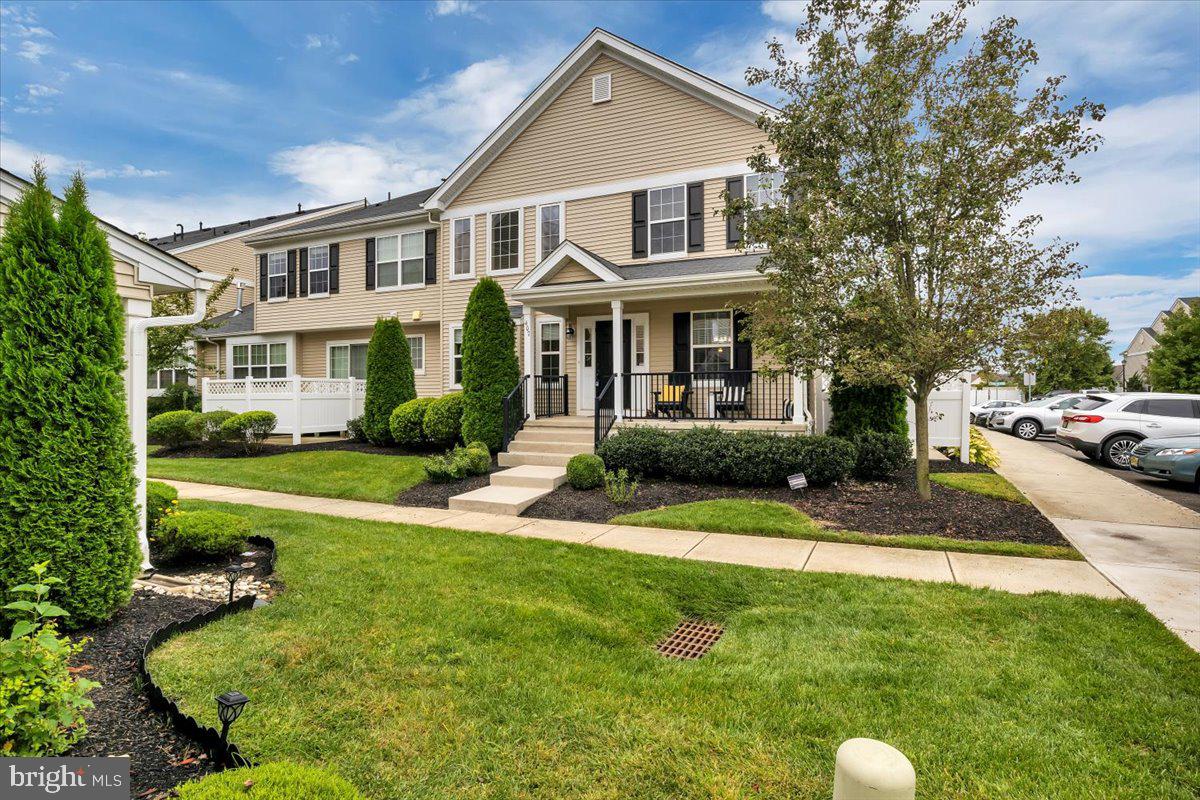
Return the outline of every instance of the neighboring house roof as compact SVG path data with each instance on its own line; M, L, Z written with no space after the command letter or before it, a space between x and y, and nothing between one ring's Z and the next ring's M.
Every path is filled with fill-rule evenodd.
M763 257L763 253L745 253L735 255L647 262L622 266L618 268L619 275L626 280L636 280L694 275L718 274L743 271L755 272Z
M770 105L709 78L600 28L595 28L451 174L424 204L429 208L444 209L550 105L599 55L605 54L657 78L665 83L750 122L755 122L759 116L777 110Z
M246 242L257 243L293 237L297 235L377 223L404 218L424 215L423 203L437 188L433 187L373 204L357 204L352 208L320 218L280 228L264 234L248 237Z
M239 313L236 309L212 318L208 323L215 327L197 328L195 332L198 338L207 339L218 339L232 336L252 333L254 329L254 304L252 303L243 307Z
M212 240L230 236L243 236L256 229L272 226L277 226L331 209L341 207L347 204L334 204L308 209L302 209L292 212L285 212L262 217L206 227L202 227L192 230L153 238L149 241L164 250L173 251L199 244L210 244Z
M1129 345L1122 353L1123 356L1128 355L1136 344L1140 336L1144 335L1149 338L1152 344L1157 344L1158 339L1156 333L1153 329L1146 327L1141 327L1135 334Z
M110 248L114 256L137 267L137 279L143 283L151 284L159 294L204 288L207 284L220 280L219 276L208 274L172 255L159 247L97 217L97 223L107 234ZM20 194L34 184L6 169L0 169L0 194L8 203L15 203ZM55 196L56 200L61 203L62 199Z

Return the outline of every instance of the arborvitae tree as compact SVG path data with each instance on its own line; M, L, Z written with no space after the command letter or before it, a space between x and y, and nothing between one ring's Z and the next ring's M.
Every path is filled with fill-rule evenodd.
M1154 391L1163 392L1200 393L1200 308L1193 308L1191 313L1181 310L1169 315L1157 347L1149 353L1148 376Z
M394 444L389 425L391 415L396 407L416 397L415 382L410 351L402 325L394 318L378 319L368 347L366 389L362 427L368 440L379 445Z
M86 189L78 173L73 179L57 219L43 167L35 165L35 182L12 208L0 246L0 588L26 582L31 564L49 560L49 573L66 581L58 602L69 614L68 625L79 626L104 620L130 598L132 581L139 563L133 461L124 390L124 313L116 291L113 260L105 236L86 207Z
M472 291L466 309L463 326L463 351L462 380L464 400L462 423L462 437L465 442L482 441L494 451L501 447L503 435L502 399L518 384L520 372L515 349L514 326L502 287L493 279L483 277Z

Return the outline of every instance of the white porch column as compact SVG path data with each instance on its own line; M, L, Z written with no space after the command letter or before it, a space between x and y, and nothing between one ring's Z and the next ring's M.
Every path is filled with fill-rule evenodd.
M797 424L804 423L805 411L807 404L807 383L801 379L799 373L792 373L792 394L793 398L792 423Z
M615 418L620 421L623 417L624 402L623 391L623 380L622 376L624 368L623 355L623 304L621 300L611 300L613 333L612 337L612 345L613 353L612 357L613 371L616 378L614 386L614 406Z
M527 378L525 400L527 413L530 419L534 419L536 415L535 400L534 372L535 358L535 337L534 312L532 306L526 305L523 308L523 350L524 374Z

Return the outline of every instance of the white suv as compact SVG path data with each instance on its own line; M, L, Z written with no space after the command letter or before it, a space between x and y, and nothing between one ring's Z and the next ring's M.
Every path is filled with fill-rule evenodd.
M1127 469L1131 450L1143 439L1188 435L1200 435L1200 394L1129 393L1118 395L1091 395L1064 415L1056 434L1056 440L1081 452L1091 459L1101 459L1111 467Z
M1053 434L1059 425L1063 412L1070 409L1088 397L1085 393L1050 396L1012 407L992 411L987 423L988 428L1010 433L1024 440L1033 440L1042 434Z

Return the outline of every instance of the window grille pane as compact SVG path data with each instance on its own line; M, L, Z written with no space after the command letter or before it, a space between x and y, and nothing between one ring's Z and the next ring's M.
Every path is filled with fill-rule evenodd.
M732 340L732 325L730 312L719 311L721 312L698 312L693 315L692 332L693 346L720 344L730 344Z
M260 365L265 365L267 362L267 354L268 352L266 344L255 344L251 346L251 364L255 366Z
M308 290L310 295L318 295L327 293L329 288L328 281L328 268L315 272L310 270L309 275L309 285Z
M398 261L398 236L389 236L376 238L376 258L377 264L380 262Z
M272 378L280 378L287 377L286 372L286 366L271 366L269 371Z
M407 286L420 284L424 284L424 260L423 258L414 260L405 260L401 262L401 272L402 270L401 284Z
M402 239L401 250L401 259L424 258L424 232L417 232L415 233L405 234Z
M557 204L540 207L539 211L540 219L540 258L544 258L552 252L561 242L561 221L560 217L561 207Z
M543 352L558 352L560 347L560 332L558 323L546 323L541 326L541 348Z
M381 262L377 264L377 287L392 287L398 285L398 263L394 261L387 263Z
M233 348L233 363L235 367L248 365L249 361L248 345L235 345Z
M407 339L410 351L411 362L414 370L424 371L424 338L420 336L409 336Z
M519 211L508 211L495 214L492 218L492 226L491 269L496 270L516 269L519 263L518 258L519 236Z
M316 246L309 248L309 267L310 273L315 270L324 270L328 268L328 246Z
M270 346L270 363L274 365L286 365L287 357L287 347L285 343L272 343Z
M329 373L331 378L340 379L344 379L350 377L349 368L349 350L348 346L336 346L330 348L329 353L330 364Z
M678 252L683 252L685 245L685 224L682 220L673 222L655 223L650 226L651 236L650 254L658 254Z
M349 362L350 376L359 379L365 379L367 372L366 364L368 344L355 344L350 346L350 358Z
M452 359L453 379L454 385L461 385L462 381L462 370L463 332L461 327L457 327L452 330Z

